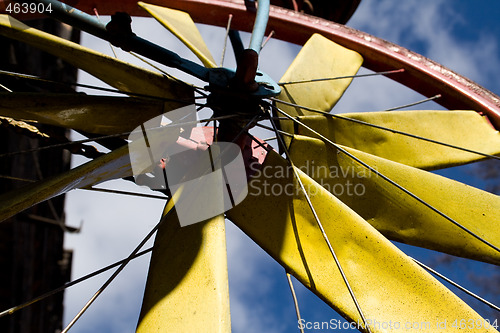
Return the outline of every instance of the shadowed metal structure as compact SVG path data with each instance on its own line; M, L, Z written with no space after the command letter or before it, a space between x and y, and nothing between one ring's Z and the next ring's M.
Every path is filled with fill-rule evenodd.
M2 310L34 298L67 282L70 278L72 253L63 249L64 232L74 230L64 225L64 195L32 207L0 223L0 306ZM0 159L0 176L11 175L10 179L0 178L0 192L5 193L20 188L28 182L42 179L69 170L70 155L62 150L53 150L20 155L12 159ZM0 43L2 47L0 54L0 70L28 73L59 81L76 82L76 69L61 62L58 58L42 52L25 44L10 40L2 37ZM10 316L0 318L0 331L8 333L35 332L59 332L62 327L63 313L63 294L61 293ZM65 137L67 130L46 125L33 126L4 116L0 118L0 150L2 154L32 149L51 142L58 137ZM15 78L10 79L2 77L2 85L15 92L45 92L49 91L72 92L70 88L55 87L51 85L23 81ZM39 28L78 42L80 33L57 22L46 20L38 20L30 23Z

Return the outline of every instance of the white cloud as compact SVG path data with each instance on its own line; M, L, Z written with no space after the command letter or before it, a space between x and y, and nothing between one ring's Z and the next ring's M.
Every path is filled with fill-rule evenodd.
M494 91L500 90L500 85L497 78L500 73L500 63L498 38L488 33L488 27L482 27L480 37L474 40L464 40L460 34L461 30L480 26L480 22L468 23L467 13L458 12L449 1L442 0L430 1L409 0L401 1L382 0L380 1L363 1L349 25L418 52L481 84Z

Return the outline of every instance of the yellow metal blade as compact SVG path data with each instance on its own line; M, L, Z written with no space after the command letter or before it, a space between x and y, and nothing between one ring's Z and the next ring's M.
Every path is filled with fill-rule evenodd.
M0 34L6 37L18 40L31 45L61 58L65 61L83 70L116 88L123 91L145 94L160 97L176 99L190 99L193 95L193 89L187 85L178 82L164 76L116 59L55 36L30 27L6 15L0 15ZM181 107L186 104L173 102L167 111Z
M132 130L146 121L163 113L164 103L160 101L139 99L124 97L92 96L77 94L16 93L0 93L0 115L20 119L69 128L82 131L107 135L112 134L125 133Z
M176 191L164 210L164 214L170 212L167 218L162 222L156 238L137 332L156 332L160 331L177 332L230 332L231 328L230 321L224 215L222 214L201 222L182 227L179 205L183 199L191 203L190 196L183 192L193 190L186 186L181 186ZM205 161L212 159L207 155L201 157L187 173L187 177L198 174L199 169L203 170L206 166ZM214 207L223 203L222 184L219 188L221 195L213 198ZM204 209L199 206L192 206L192 209ZM176 208L172 210L175 202Z
M170 31L192 51L202 62L207 67L212 68L217 66L208 48L200 34L195 24L188 13L142 2L137 3L159 22Z
M298 169L302 180L355 295L373 332L386 332L385 326L375 325L375 321L383 323L399 323L399 328L409 332L411 328L405 328L405 323L427 323L425 332L443 332L438 323L447 322L446 332L460 331L450 325L456 318L483 320L462 301L412 261L362 218L321 186ZM269 153L262 170L253 177L249 184L249 194L243 202L227 213L228 217L249 236L305 285L346 318L361 325L362 321L358 312L306 201L287 166L287 162L276 153ZM487 332L496 332L491 328Z
M341 77L356 74L363 61L362 57L356 52L343 47L318 34L314 34L306 43L281 79L279 83L290 83L281 86L282 91L277 98L283 101L327 112L331 110L351 83L352 78L291 84L295 82L317 79ZM277 102L276 106L292 116L311 115L318 114L300 108L287 105ZM287 121L280 121L281 129L292 134L295 125ZM285 142L289 143L289 138L285 137Z
M139 333L158 332L231 332L225 234L225 222L223 214L203 222L180 228L175 212L162 222L155 241L141 313L137 329ZM173 208L167 206L166 211Z
M291 153L294 163L356 212L383 234L390 239L455 255L500 265L500 253L480 241L385 180L374 172L369 170L321 140L296 135L291 144ZM432 173L391 161L350 148L345 148L350 152L378 171L479 236L500 248L500 197Z
M142 161L150 159L149 150L137 148L136 144L141 148L142 143L139 139L138 141L132 142L109 153L59 175L54 176L0 195L0 221L16 214L27 208L56 196L77 188L82 188L101 183L108 180L123 178L132 176L133 172L131 164L131 158L135 161ZM174 144L178 138L180 129L177 131L164 132L166 131L150 132L148 136L152 141L158 140L156 136L161 136L164 143ZM129 151L135 152L132 157L129 155ZM168 145L164 147L167 149Z
M116 179L131 176L132 172L128 155L128 147L124 146L114 151L73 169L59 175L42 180L3 194L0 197L0 222L36 204L76 188L82 188L103 182L107 180Z
M356 74L363 61L362 57L356 52L343 47L318 34L314 34L305 44L280 81L282 83L348 76ZM303 106L329 112L340 98L351 82L353 78L344 78L346 79L330 80L305 83L288 84L282 85L282 91L278 98L284 101L297 104ZM314 114L314 113L297 108L278 103L277 106L287 112L292 116Z
M299 120L336 143L357 149L371 154L414 167L430 170L469 163L486 158L480 155L426 141L418 138L406 136L377 128L326 115L301 116ZM375 125L444 143L492 155L500 154L500 133L489 124L484 117L473 111L397 111L393 112L375 112L344 114L340 115ZM313 137L318 136L303 127L299 126L296 133ZM288 127L293 128L289 123Z

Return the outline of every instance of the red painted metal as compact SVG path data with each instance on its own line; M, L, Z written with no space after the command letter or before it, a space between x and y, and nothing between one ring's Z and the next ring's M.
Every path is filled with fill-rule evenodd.
M389 77L428 97L439 94L443 96L435 101L448 109L470 109L487 115L489 119L496 129L500 129L500 97L480 86L474 82L425 57L399 46L357 30L333 22L299 13L279 7L272 7L269 20L268 31L275 30L275 38L302 45L314 33L319 33L341 45L359 52L365 58L364 67L376 71L381 71L405 68L404 73ZM232 28L244 31L251 31L256 12L251 9L247 10L243 1L229 0L150 0L149 3L160 5L189 12L195 22L222 26L226 26L229 13L234 16ZM96 7L101 15L110 14L120 11L125 11L134 16L146 16L145 12L138 7L135 0L106 1L88 0L78 0L76 7L89 13ZM6 1L0 0L0 9Z

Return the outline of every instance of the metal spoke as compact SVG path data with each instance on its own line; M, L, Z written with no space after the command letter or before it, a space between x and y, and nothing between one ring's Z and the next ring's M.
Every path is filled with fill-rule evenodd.
M255 126L272 131L274 132L275 130L271 127L261 124L256 123ZM294 135L287 132L280 130L278 130L279 133L286 136L290 137L294 137L292 136Z
M442 97L441 93L436 95L416 102L415 102L399 106L383 110L386 111L392 111L401 109L417 105L422 104L426 102L434 100Z
M218 129L217 126L217 122L215 119L213 122L213 142L216 142L217 140L217 133Z
M289 119L309 130L323 140L324 142L328 143L344 154L363 166L376 174L386 181L433 211L478 240L500 253L500 248L499 248L473 232L438 209L400 185L381 173L377 170L366 163L326 137L305 124L289 115L277 107L273 106L278 112L284 115Z
M89 300L84 306L70 322L60 333L67 333L68 331L85 312L90 306L102 293L121 272L130 261L137 255L140 250L146 243L156 232L161 224L175 209L172 208L164 215L156 225L139 244L131 253L126 259L122 261L118 268L96 292Z
M345 273L335 252L330 242L322 224L309 196L292 161L287 148L277 129L277 127L272 117L269 118L277 136L279 144L281 145L293 172L294 176L297 181L311 211L323 237L327 245L339 271L351 297L356 307L359 314L363 321L364 326L369 333L372 332L367 324L367 321L356 297L353 291Z
M238 59L244 49L243 43L240 36L239 31L235 30L230 30L229 33L229 37L233 50L235 58Z
M82 190L94 191L99 192L115 194L126 195L140 197L158 199L163 200L167 200L168 198L164 196L154 195L150 194L146 194L134 192L125 191L108 189L103 188L89 187L79 188Z
M499 311L500 313L500 307L499 307L492 303L486 300L469 290L450 279L438 272L422 263L416 259L410 256L408 257L411 259L420 266L426 270L442 279L451 284L462 291L482 302L487 305L493 309Z
M2 84L0 84L0 87L7 91L7 92L12 93L13 91Z
M263 43L261 47L262 50L265 46L273 36L274 36L275 32L273 29L266 38Z
M100 18L100 16L98 12L97 7L96 9L94 6L93 11L97 19L98 20L103 24L104 24ZM113 46L109 41L108 44L109 45L112 52L115 58L119 58L118 57Z
M500 156L497 156L462 147L431 139L409 133L366 122L361 120L356 119L343 116L336 114L332 114L324 111L306 107L296 104L283 101L275 98L271 98L273 101L287 105L297 107L309 111L318 113L335 118L356 123L367 126L409 137L436 144L463 151L475 154L494 159L500 160Z
M256 138L248 132L246 134L259 146L264 149L268 152L273 151L273 149L269 146L267 146L263 144ZM265 141L264 139L263 141Z
M189 104L193 104L191 98L190 100L176 99L168 98L145 94L136 93L110 88L101 87L97 86L78 83L63 82L46 79L36 76L19 73L0 70L0 75L11 76L23 79L37 81L57 85L69 87L73 87L74 86L91 89L108 92L127 95L135 97L142 97L151 99L155 99L163 101L169 101L182 103Z
M400 73L404 72L404 69L400 69L396 70L386 71L366 74L360 74L345 76L334 77L328 78L320 78L316 79L302 80L283 82L279 82L278 84L282 86L287 85L316 82L329 81L343 79L354 78L358 78L374 76L385 75L391 74Z
M229 35L229 33L233 16L232 14L229 14L224 41L221 58L220 65L222 67L224 63L225 56L227 47L227 42Z
M75 227L69 226L57 220L45 217L33 214L28 214L27 217L33 220L38 222L50 224L60 227L64 232L73 233L80 233L81 229L81 225L80 227Z
M62 286L55 289L37 297L31 300L21 304L0 312L0 318L7 315L11 315L20 310L26 307L36 303L43 300L64 290L72 286L80 283L105 272L124 263L128 259L124 259L95 271L77 279L73 281L67 283ZM134 255L133 259L140 257L152 251L154 247L151 247Z
M92 138L72 141L40 147L32 149L6 153L0 154L0 158L8 157L20 154L30 153L47 149L60 148L72 145L77 144L92 142L110 138L123 137L128 135L132 133L132 131L115 134L102 136ZM203 119L199 120L186 122L182 123L174 123L163 126L148 129L148 131L160 130L169 127L174 127L193 124L197 123L208 122L216 120L220 120L232 118L237 117L236 115L224 115L226 116L212 117L207 119Z
M195 89L196 91L197 92L205 97L209 96L203 92L206 90L202 87L201 87L188 83L173 76L154 64L146 58L139 55L133 52L127 52L131 55L148 65L155 69L167 77L179 83L184 84L190 87Z
M290 289L294 303L298 322L300 323L302 321L299 308L298 300L294 289L293 284L291 277L291 276L287 271L286 274L287 279ZM303 327L299 325L300 332L303 333L304 333L304 331Z

